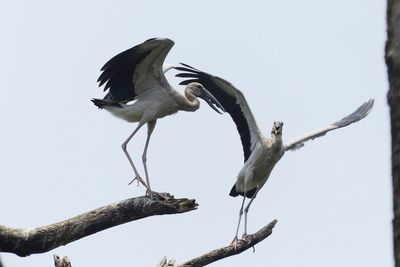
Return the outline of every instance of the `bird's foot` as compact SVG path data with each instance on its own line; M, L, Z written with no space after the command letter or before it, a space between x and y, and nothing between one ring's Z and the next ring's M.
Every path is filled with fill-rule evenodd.
M247 235L246 233L242 235L242 240L246 241L246 242L250 243L254 237L254 235Z
M149 196L151 199L156 200L167 200L174 199L174 196L168 193L161 193L153 191L148 189L147 191L146 189L146 196Z
M241 240L238 239L236 235L235 237L231 243L230 245L233 246L234 250L238 249L237 248L237 247L241 241Z
M255 237L253 234L249 235L246 234L248 233L244 233L242 236L242 240L245 242L247 242L247 244L250 244L253 240ZM253 244L252 249L253 247L253 253L255 253L255 248Z
M137 182L137 186L141 185L140 184L140 183L146 187L147 189L147 186L143 179L138 175L136 175L136 177L127 184L130 185L136 180Z

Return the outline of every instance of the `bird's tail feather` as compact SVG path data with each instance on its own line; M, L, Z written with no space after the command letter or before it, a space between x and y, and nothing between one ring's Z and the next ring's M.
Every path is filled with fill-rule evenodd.
M229 195L233 197L237 197L239 194L239 193L236 189L236 185L233 185L233 186L229 194ZM243 193L242 194L243 196Z
M238 192L236 189L236 185L233 185L233 186L229 194L230 196L235 197L240 196L238 195L244 196L244 192ZM246 192L246 197L248 198L252 198L255 193L257 189L257 187L256 187L251 190Z
M91 99L92 102L100 109L101 109L105 106L109 106L122 107L120 103L118 102L102 99Z

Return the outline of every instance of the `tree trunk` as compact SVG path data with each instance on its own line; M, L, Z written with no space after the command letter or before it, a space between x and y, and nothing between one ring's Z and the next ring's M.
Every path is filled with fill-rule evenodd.
M400 158L399 154L400 150L400 0L388 0L387 5L387 30L388 38L386 43L385 56L386 62L388 69L389 86L390 86L387 97L390 108L392 145L392 172L393 194L393 206L394 210L393 229L394 252L395 264L396 267L400 267L400 175L399 171L400 163Z

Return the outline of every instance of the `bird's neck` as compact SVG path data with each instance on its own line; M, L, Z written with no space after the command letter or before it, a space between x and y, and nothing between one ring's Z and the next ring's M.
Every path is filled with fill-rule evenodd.
M185 95L182 100L182 104L181 106L183 110L188 111L197 111L195 110L199 109L200 103L197 97L188 89L185 90Z
M273 149L281 150L279 149L281 149L283 144L282 139L282 135L278 134L271 134L272 145Z

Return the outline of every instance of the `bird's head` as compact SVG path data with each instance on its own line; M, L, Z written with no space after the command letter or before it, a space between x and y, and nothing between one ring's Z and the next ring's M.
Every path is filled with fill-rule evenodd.
M281 136L282 135L283 127L283 122L279 121L275 121L273 124L272 130L271 131L271 135L277 135Z
M215 97L206 89L204 87L202 84L195 82L191 82L193 83L188 84L186 88L186 92L187 91L195 96L200 98L204 100L213 110L221 114L222 114L221 109L224 113L225 111L223 107ZM217 109L219 108L220 110Z

